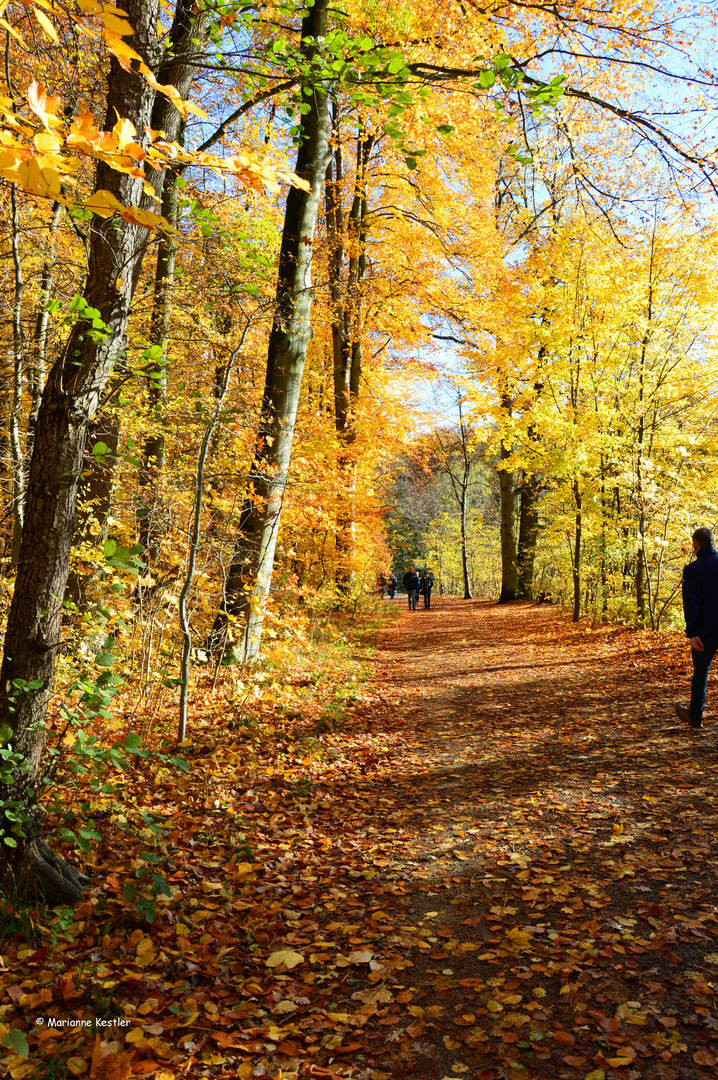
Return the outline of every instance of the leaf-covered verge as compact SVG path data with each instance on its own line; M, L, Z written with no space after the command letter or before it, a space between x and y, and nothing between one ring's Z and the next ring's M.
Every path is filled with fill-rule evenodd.
M256 694L236 681L221 710L198 688L188 773L136 757L117 793L91 808L100 841L80 859L93 880L83 904L52 914L6 904L3 919L1 1020L6 1027L3 1075L125 1077L356 1077L360 1080L564 1077L568 1080L693 1080L713 1076L718 1051L712 1007L718 960L714 895L715 739L711 725L694 737L672 718L670 703L687 681L684 647L679 636L573 623L554 607L439 600L431 612L406 613L380 631L378 652L350 640L323 641L283 667L269 661ZM152 746L170 738L161 710L145 705L125 721ZM89 1026L57 1026L58 1021L91 1021Z

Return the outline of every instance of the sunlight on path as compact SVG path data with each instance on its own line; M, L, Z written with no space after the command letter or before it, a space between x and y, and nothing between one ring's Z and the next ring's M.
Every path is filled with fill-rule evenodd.
M686 675L679 639L609 628L576 627L556 608L439 600L430 612L405 613L383 636L378 678L401 724L380 786L385 801L400 808L408 842L394 867L407 888L402 929L388 942L403 947L412 967L385 1018L387 1075L426 1077L576 1077L672 1080L712 1076L718 1049L711 1010L718 960L714 896L715 736L694 739L671 715L670 701Z

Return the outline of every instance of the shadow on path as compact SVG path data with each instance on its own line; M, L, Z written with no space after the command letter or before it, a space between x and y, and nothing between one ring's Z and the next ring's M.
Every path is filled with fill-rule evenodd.
M385 972L371 984L387 990L366 1027L373 1048L365 1067L341 1075L414 1076L418 1080L515 1078L698 1080L716 1075L718 1017L714 1020L713 997L718 979L718 926L715 903L716 743L711 727L698 739L676 722L669 702L686 687L686 664L679 637L573 624L556 608L439 600L430 612L409 612L383 633L374 678L392 703L389 713L367 721L386 737L387 757L355 790L358 797L377 801L377 826L386 834L374 869L382 909L377 942Z

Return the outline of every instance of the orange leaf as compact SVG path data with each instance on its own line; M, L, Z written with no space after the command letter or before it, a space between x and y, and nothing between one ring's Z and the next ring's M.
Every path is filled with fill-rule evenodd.
M569 1033L561 1030L554 1033L554 1039L559 1045L566 1046L571 1046L575 1044L575 1037Z

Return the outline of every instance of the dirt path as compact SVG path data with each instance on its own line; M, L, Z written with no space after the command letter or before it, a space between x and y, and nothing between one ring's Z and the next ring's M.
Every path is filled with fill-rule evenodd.
M356 1059L340 1055L327 1063L344 1075L413 1076L420 1080L469 1077L645 1078L663 1080L716 1076L718 1023L713 1008L718 969L715 875L716 738L712 724L697 738L671 717L671 700L685 696L686 664L677 637L573 625L555 608L438 600L431 612L406 613L382 635L375 679L390 703L367 719L374 734L384 734L388 758L355 795L377 799L377 825L395 854L376 859L375 970L367 988L353 994L372 1012L365 1022L353 1015L365 1041Z

